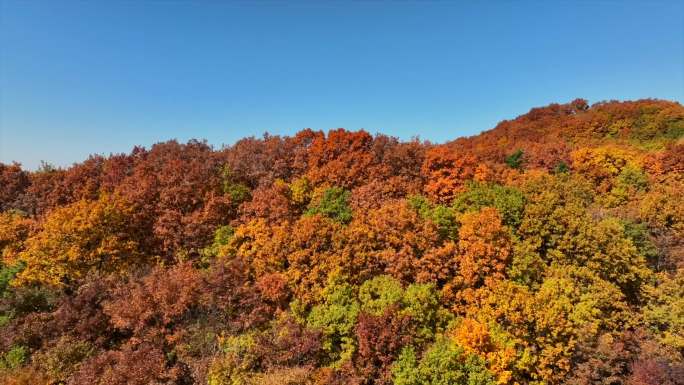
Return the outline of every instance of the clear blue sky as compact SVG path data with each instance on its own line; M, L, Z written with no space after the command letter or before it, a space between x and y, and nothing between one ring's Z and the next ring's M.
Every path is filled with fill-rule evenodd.
M85 159L88 154L129 151L134 144L147 145L169 139L205 138L216 146L267 131L287 135L306 127L321 129L344 127L410 138L415 135L437 142L479 132L527 111L531 107L583 97L592 102L609 99L661 98L684 101L684 2L569 1L425 3L365 2L290 3L280 2L234 3L219 1L0 1L0 162L18 161L34 169L42 159L61 166Z

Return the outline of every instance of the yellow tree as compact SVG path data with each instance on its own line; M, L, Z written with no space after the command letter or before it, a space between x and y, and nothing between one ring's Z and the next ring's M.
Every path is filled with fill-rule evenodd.
M26 263L26 268L17 277L18 283L39 282L56 286L68 285L94 270L105 272L124 272L129 266L142 262L143 256L139 251L136 228L131 218L131 209L119 198L109 195L104 195L93 201L83 200L52 210L45 219L41 229L26 241L25 248L17 257Z
M319 296L322 290L326 285L331 274L337 272L345 274L350 271L352 263L348 256L340 252L344 247L344 240L341 229L342 225L336 221L319 214L304 216L294 223L289 228L287 264L286 276L293 287L294 294L305 303Z
M459 237L453 263L457 270L453 279L444 286L443 293L446 300L452 302L456 308L460 308L459 304L470 303L475 300L477 289L505 277L505 270L512 253L512 243L509 229L502 222L502 218L495 208L486 207L479 211L464 214L461 218L461 225L458 233Z
M283 224L270 226L265 219L255 219L236 228L226 245L220 246L217 251L220 257L238 258L245 262L254 278L258 278L266 274L280 271L284 268L289 248L289 224Z
M0 212L0 255L2 261L9 264L16 262L16 258L19 252L23 250L25 241L29 235L33 221L20 213L13 211Z
M549 269L547 277L536 292L527 287L507 280L498 282L484 289L479 301L468 308L468 316L501 330L508 341L507 346L514 346L518 356L513 375L521 382L536 384L559 384L570 371L579 346L584 341L592 341L602 334L620 331L632 325L625 298L617 286L603 279L586 267L554 265ZM466 339L467 344L478 346Z
M454 340L469 353L475 354L483 358L487 363L488 369L496 376L498 384L507 384L512 382L516 356L516 351L513 344L506 340L506 336L499 332L490 329L488 325L473 318L463 318L450 333Z
M599 191L607 193L614 184L614 180L621 172L624 168L629 167L640 168L640 162L638 157L634 151L612 145L595 148L583 147L571 153L572 162L574 170L590 179L596 186Z

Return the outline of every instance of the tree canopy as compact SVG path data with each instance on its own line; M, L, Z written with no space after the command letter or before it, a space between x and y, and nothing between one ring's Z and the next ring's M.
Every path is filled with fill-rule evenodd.
M684 373L684 108L679 103L657 100L594 103L581 100L535 108L480 135L437 144L338 129L327 132L304 130L291 137L246 138L217 150L202 140L160 142L148 149L137 146L129 153L93 157L67 168L44 167L29 172L16 163L0 165L0 383L10 384L210 384L299 384L416 385L421 384L640 385L683 384Z

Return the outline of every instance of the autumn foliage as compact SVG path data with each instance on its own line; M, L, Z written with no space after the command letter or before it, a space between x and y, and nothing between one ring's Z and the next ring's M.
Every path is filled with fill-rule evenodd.
M0 165L0 384L394 384L675 385L684 381L684 106L661 100L589 103L579 100L537 108L479 135L439 144L336 129L326 133L306 129L291 137L246 138L218 150L203 141L157 143L149 149L137 147L127 154L97 155L65 169L48 166L29 172L16 163Z

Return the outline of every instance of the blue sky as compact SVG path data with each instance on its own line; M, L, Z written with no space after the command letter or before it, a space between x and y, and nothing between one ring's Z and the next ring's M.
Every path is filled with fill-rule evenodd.
M205 138L214 145L229 144L242 137L265 133L290 134L303 128L326 129L340 127L380 132L406 139L415 136L437 142L472 135L525 112L531 107L583 97L592 102L609 99L659 98L684 101L684 4L665 1L534 1L402 3L391 2L278 2L234 3L219 1L0 1L0 162L18 161L34 169L42 159L61 166L85 159L91 153L128 152L134 144L147 145L169 139Z

